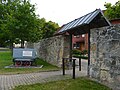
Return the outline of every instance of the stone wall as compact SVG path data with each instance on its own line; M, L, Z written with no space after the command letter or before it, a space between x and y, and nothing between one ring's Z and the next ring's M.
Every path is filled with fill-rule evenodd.
M89 56L91 56L90 61L91 59L90 72L91 77L92 77L98 80L99 81L103 82L110 85L112 87L116 90L118 89L120 90L120 25L113 25L115 26L106 27L97 29L93 29L92 28L90 37L91 49L91 53L90 51L91 55Z
M40 58L41 58L54 65L61 67L62 62L62 58L65 57L69 57L69 40L70 42L69 36L65 36L59 35L61 36L57 36L41 40L40 42L34 44L34 47L37 51L39 59Z

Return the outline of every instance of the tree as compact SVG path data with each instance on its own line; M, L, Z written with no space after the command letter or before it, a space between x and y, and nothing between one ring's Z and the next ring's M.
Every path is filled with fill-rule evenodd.
M9 45L13 46L13 43L19 43L20 40L21 42L21 47L24 47L24 41L33 42L31 43L39 41L40 39L47 38L53 36L54 33L57 29L59 27L57 23L51 21L47 22L46 21L44 18L39 19L38 15L35 14L35 5L29 4L31 3L27 0L0 0L0 13L1 11L0 18L0 42L1 40L3 44L11 44Z
M8 43L7 41L9 40L11 36L10 35L9 29L8 31L7 28L6 29L7 25L8 20L7 22L8 18L8 14L9 16L8 11L8 4L7 6L6 1L1 0L0 3L0 13L1 11L0 18L0 45L5 46L6 44L5 45L6 41Z
M4 16L8 17L6 19L6 23L2 23L1 26L3 26L6 28L2 28L3 33L1 34L5 33L3 34L9 35L8 40L12 43L16 41L16 38L20 40L21 40L21 47L25 46L24 45L24 41L35 42L40 39L39 38L41 33L40 32L40 21L38 17L35 13L35 6L29 3L31 2L24 0L7 0L5 1L3 0L0 4L3 5L4 10L6 10L5 15L2 16L6 17ZM0 38L2 38L1 35Z
M25 0L23 1L22 1L18 4L16 9L13 15L12 15L15 20L12 20L13 27L12 30L14 34L15 32L15 37L20 39L21 41L21 47L25 46L24 45L24 41L33 42L37 42L35 41L39 40L40 34L40 30L39 19L35 13L35 6L30 4L30 2ZM12 26L10 25L7 26L11 26L9 28Z
M42 39L52 37L53 35L59 27L60 26L56 23L51 21L46 22L45 20L43 27L42 25L41 31L42 37L41 35Z
M112 19L116 19L120 18L120 0L119 1L115 3L115 5L110 4L112 3L106 3L103 5L107 8L106 9L105 13L104 13L107 18L111 20Z

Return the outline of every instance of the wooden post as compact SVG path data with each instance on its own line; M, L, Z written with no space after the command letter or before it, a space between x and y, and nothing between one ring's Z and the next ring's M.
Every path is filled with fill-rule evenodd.
M75 79L75 60L77 59L73 59L73 79Z
M70 54L69 58L71 58L70 61L71 63L72 55L72 34L70 34L70 51L69 56Z
M79 71L81 71L81 58L79 58Z
M63 75L65 75L65 66L64 57L62 60L62 65L63 71Z
M88 31L88 68L87 75L90 76L90 28Z

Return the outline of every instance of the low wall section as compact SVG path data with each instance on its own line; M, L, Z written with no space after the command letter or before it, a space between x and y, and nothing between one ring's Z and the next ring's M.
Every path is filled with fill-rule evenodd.
M65 57L69 57L69 40L70 42L69 36L65 36L59 35L61 36L55 36L50 38L44 39L39 42L34 44L34 47L37 51L39 59L40 58L41 58L54 65L61 67L62 62L62 58Z

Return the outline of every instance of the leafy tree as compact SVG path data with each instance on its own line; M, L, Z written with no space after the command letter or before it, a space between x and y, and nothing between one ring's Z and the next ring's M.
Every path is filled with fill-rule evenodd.
M5 41L9 41L8 40L10 36L10 34L9 30L7 30L6 26L7 28L7 23L6 25L7 21L8 17L7 18L8 14L7 9L7 4L5 3L6 2L1 0L0 3L0 13L1 11L0 18L0 45L4 46L5 45Z
M46 38L53 36L54 32L56 31L59 26L54 22L51 21L47 22L46 21L44 18L39 19L39 18L35 13L35 5L29 4L31 3L27 0L0 0L0 13L1 11L0 18L0 40L3 45L7 44L11 44L9 45L13 46L13 43L19 43L20 39L21 41L21 47L25 46L24 45L24 41L32 42L36 42L41 39Z
M5 0L7 1L2 1L0 4L0 5L4 7L0 7L0 8L4 8L2 9L6 10L5 15L2 15L5 17L6 15L6 23L1 24L2 27L4 26L6 28L2 28L2 29L3 33L2 34L4 33L0 38L2 38L3 35L4 37L4 35L9 35L8 40L12 43L16 41L16 38L20 40L21 40L21 47L23 47L24 43L24 41L35 42L40 39L39 38L41 33L40 32L40 21L36 14L35 13L35 6L29 3L31 2L24 0ZM1 17L0 19L2 19Z
M35 13L35 6L30 4L30 2L28 1L24 1L26 0L22 1L18 4L16 9L13 15L13 18L15 18L15 20L12 20L12 22L10 24L12 23L13 25L13 29L12 27L14 34L15 32L15 37L20 39L21 40L21 44L22 46L20 47L23 47L24 43L24 41L33 42L37 42L35 41L39 40L40 34L40 30L39 19ZM10 26L9 29L11 26L11 25L7 25Z
M56 23L51 21L46 22L45 20L43 27L42 25L41 31L42 37L41 35L42 39L52 37L53 35L59 27L60 26Z
M115 19L120 18L120 0L119 1L115 3L115 5L110 4L112 3L106 3L103 5L107 8L106 9L105 13L104 13L107 18L110 19Z

